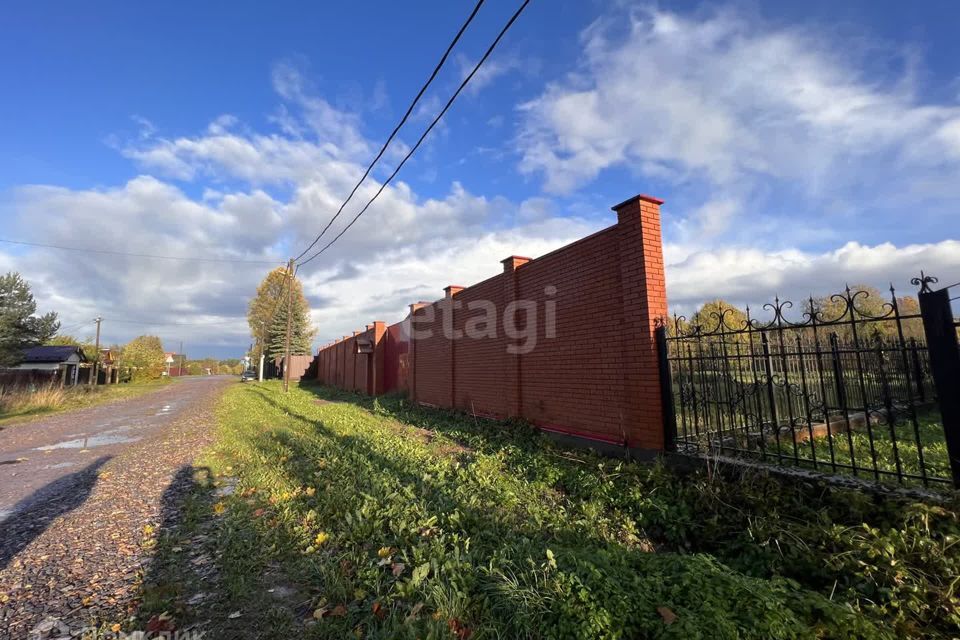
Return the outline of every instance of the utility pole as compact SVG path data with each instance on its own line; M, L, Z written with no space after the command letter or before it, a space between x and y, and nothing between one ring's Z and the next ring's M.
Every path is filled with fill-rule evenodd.
M100 349L99 351L100 339L100 335L102 318L98 316L95 320L97 326L95 342L95 356L90 380L88 381L91 386L96 386L99 369Z
M290 280L288 288L287 313L287 322L285 338L284 379L284 393L288 392L289 386L290 371L292 312L293 286L294 286L293 275L293 259L291 258L288 263L288 276Z
M261 332L260 339L258 377L258 381L262 383L263 381L264 353L265 341L266 336L265 329L265 325L263 321L260 322Z

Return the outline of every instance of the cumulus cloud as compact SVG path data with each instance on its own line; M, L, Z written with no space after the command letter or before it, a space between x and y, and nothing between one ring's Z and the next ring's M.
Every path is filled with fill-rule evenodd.
M742 12L720 9L688 15L648 7L615 11L599 19L582 33L583 54L579 67L520 108L526 121L518 137L522 172L543 175L547 191L564 194L593 180L606 169L625 166L641 174L678 185L704 184L712 201L755 203L764 191L779 186L801 197L837 199L855 193L858 205L867 206L862 192L874 190L878 197L944 198L960 196L960 105L929 103L916 88L912 63L908 58L899 73L877 68L875 61L905 58L901 52L884 44L858 45L855 40L832 35L830 31L771 25ZM718 232L716 219L706 231Z
M754 248L738 248L686 251L678 246L667 252L667 265L668 296L672 310L687 314L704 301L720 297L737 304L750 304L755 308L773 300L774 296L799 302L810 295L818 296L840 292L846 284L865 284L874 286L883 291L892 284L900 295L916 295L915 288L908 283L923 270L933 274L960 274L960 240L944 240L939 242L899 246L889 243L867 246L851 241L836 249L818 253L794 249L783 251L765 251Z
M784 240L789 248L774 248L766 241L729 242L723 234L764 180L788 180L813 193L822 174L840 175L851 154L890 155L900 166L917 170L930 161L904 144L906 135L936 152L943 163L924 173L926 189L956 195L957 185L946 175L957 153L960 121L953 107L924 105L907 89L883 92L815 37L796 30L759 32L753 23L735 14L719 13L695 19L652 10L632 16L626 35L603 19L583 33L583 68L552 85L527 106L520 136L523 171L544 174L548 191L518 200L470 191L457 181L425 198L402 180L391 184L362 218L329 252L300 272L322 341L343 335L373 320L398 321L412 301L439 298L446 284L469 285L499 272L502 258L515 253L536 257L614 222L615 217L556 196L617 165L635 166L642 174L678 184L708 184L706 199L683 211L666 208L668 298L680 312L718 295L736 302L764 302L776 293L794 297L837 290L845 281L900 285L921 269L944 275L960 271L960 245L954 240L909 245L859 244L800 220L758 215L752 228ZM9 204L11 235L29 241L142 253L267 261L304 248L357 181L374 146L363 136L360 116L333 108L291 64L278 65L272 79L280 104L272 113L270 131L255 131L232 115L221 115L192 135L164 136L161 127L142 119L140 135L118 146L143 174L110 188L71 189L47 184L20 187ZM125 341L142 332L157 333L173 343L234 346L238 352L247 345L246 304L270 264L168 261L108 255L0 248L0 270L19 269L33 284L42 308L59 310L67 327L104 315L107 341ZM317 249L324 246L381 186L369 178ZM806 234L815 234L819 248L811 250Z

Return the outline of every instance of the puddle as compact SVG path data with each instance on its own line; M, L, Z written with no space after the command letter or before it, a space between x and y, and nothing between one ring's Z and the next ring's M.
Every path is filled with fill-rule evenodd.
M104 433L96 436L65 441L54 444L36 448L36 450L45 451L61 449L86 449L114 444L132 443L142 439L139 437L126 436L108 433Z
M78 464L75 462L64 462L55 464L51 465L48 465L43 468L47 469L59 469L72 467Z

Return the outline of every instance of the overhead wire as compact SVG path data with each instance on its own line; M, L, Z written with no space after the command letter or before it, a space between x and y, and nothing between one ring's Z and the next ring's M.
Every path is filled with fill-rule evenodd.
M165 255L118 251L112 250L75 247L0 238L1 243L78 252L144 258L168 260L219 263L274 265L283 262L279 259L273 260L257 260L225 258L194 257Z
M367 210L390 183L407 161L416 151L430 132L440 120L491 54L505 34L519 17L531 0L525 0L505 25L481 58L468 75L464 79L440 112L425 130L416 143L408 152L390 175L383 183L374 195L344 228L329 242L322 248L306 259L298 262L297 267L306 265L323 253L346 233Z
M359 181L354 186L335 214L331 218L323 229L310 244L307 248L293 259L297 261L309 252L319 241L339 216L355 194L364 181L369 175L372 169L381 158L392 141L406 122L423 95L441 70L451 52L484 3L484 0L478 0L472 11L448 46L427 80L422 86L401 119L382 146L377 154L367 167Z

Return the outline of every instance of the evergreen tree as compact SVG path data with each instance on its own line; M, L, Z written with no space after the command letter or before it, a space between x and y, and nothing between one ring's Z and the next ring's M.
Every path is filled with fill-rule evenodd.
M310 354L314 332L310 325L309 312L305 298L301 295L294 295L291 310L292 314L290 348L292 355ZM267 357L272 359L285 355L285 339L287 327L287 305L285 299L278 305L270 330L267 348Z
M37 305L30 291L29 285L17 272L10 272L0 277L0 366L12 366L18 364L22 358L25 349L42 344L53 337L60 328L56 312L50 312L39 317L35 316Z

